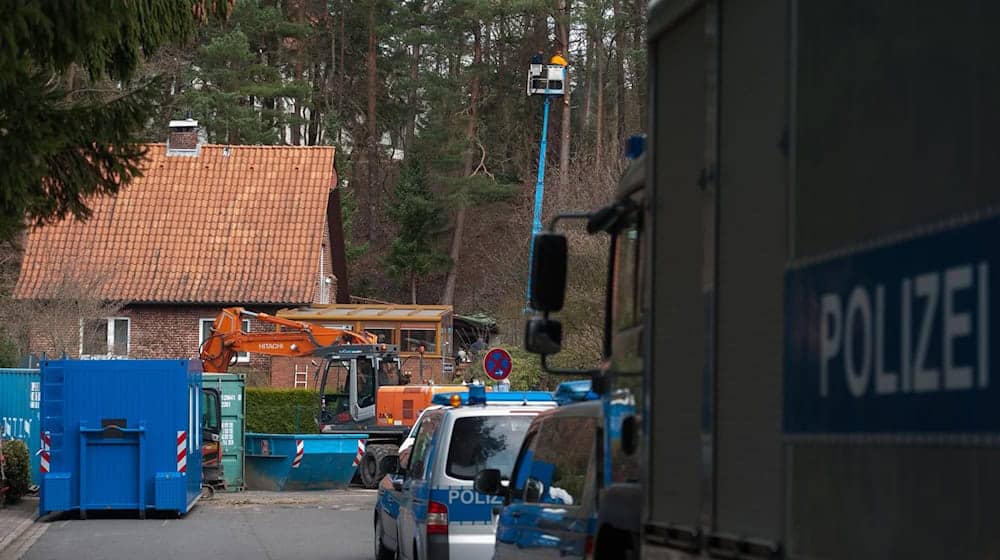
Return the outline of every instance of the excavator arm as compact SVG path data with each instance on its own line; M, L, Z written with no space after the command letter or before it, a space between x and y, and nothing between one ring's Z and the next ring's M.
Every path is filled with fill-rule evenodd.
M296 357L313 355L319 348L347 344L377 344L377 337L370 333L330 328L281 318L265 313L252 312L240 307L230 307L222 310L214 320L211 333L201 346L200 357L203 363L203 372L225 373L239 352L252 352L275 356L285 356ZM243 318L254 318L263 323L274 325L276 330L268 332L246 332L241 329Z

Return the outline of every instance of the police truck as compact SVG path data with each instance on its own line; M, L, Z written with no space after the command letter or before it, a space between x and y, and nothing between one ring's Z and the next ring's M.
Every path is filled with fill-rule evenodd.
M618 436L604 451L608 467L619 475L600 494L595 558L983 558L1000 556L1000 517L993 502L1000 493L1000 357L991 353L998 345L1000 309L1000 168L994 159L1000 151L1000 36L993 29L1000 16L1000 4L983 0L953 2L745 0L661 0L650 2L648 18L649 114L645 155L635 161L612 204L587 216L587 230L611 235L606 358L592 385L608 401L628 395L635 407L607 428ZM539 313L527 324L526 347L543 355L559 351L567 242L556 230L535 237L531 304Z

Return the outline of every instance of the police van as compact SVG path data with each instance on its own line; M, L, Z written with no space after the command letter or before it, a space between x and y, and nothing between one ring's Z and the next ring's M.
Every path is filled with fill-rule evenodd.
M425 412L417 426L413 445L398 456L385 457L383 466L388 475L380 483L374 514L374 542L376 559L383 560L396 557L403 559L489 559L493 556L496 518L503 503L501 498L477 492L473 487L476 474L483 469L498 469L502 478L508 478L532 419L539 413L557 405L552 399L517 398L516 393L487 394L483 387L472 386L468 393L450 396L450 405Z

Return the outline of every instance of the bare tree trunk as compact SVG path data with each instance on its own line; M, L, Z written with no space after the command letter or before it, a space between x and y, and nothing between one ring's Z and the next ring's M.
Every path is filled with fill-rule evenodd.
M416 305L417 303L417 282L415 273L411 272L410 277L411 304Z
M571 143L571 90L568 78L564 81L564 89L561 130L559 180L559 187L557 199L565 196L568 185L570 151ZM557 20L557 26L559 30L559 39L566 57L570 57L569 46L570 6L570 0L562 0L562 13Z
M302 135L303 109L303 99L293 99L293 122L291 128L291 144L297 146L302 145L303 141ZM297 47L294 52L293 77L294 80L302 80L304 69L302 60L304 56L304 46L301 41L297 43ZM292 21L301 25L304 21L304 7L302 2L290 2L288 5ZM282 144L284 141L284 133L280 139Z
M415 133L416 121L418 113L417 103L418 103L416 86L419 75L420 45L416 43L411 45L411 57L410 76L411 84L408 98L409 112L407 118L404 141L407 157L411 151L415 140Z
M594 57L593 24L588 22L588 28L586 36L585 63L584 61L585 75L585 96L583 112L581 120L581 127L583 132L589 131L592 117L592 104L594 77L593 75Z
M647 126L646 119L646 70L645 65L639 61L634 60L632 65L635 76L635 82L632 89L635 93L634 111L637 121L637 130L645 130ZM644 43L645 29L645 16L648 4L648 0L635 0L632 11L632 53L640 52Z
M596 65L596 75L595 86L597 90L596 102L594 155L595 159L595 168L599 174L603 171L604 143L604 124L605 118L604 95L604 84L606 59L604 51L603 40L602 36L598 34L595 51Z
M613 7L616 21L615 36L619 38L617 42L615 71L616 95L615 105L616 109L616 142L615 147L616 153L622 152L626 135L625 116L627 104L625 86L625 49L626 33L625 24L627 15L623 13L622 0L615 0Z
M290 141L292 145L297 146L302 145L302 124L303 112L302 101L298 99L293 99L293 110L294 120L290 129ZM282 142L285 138L281 138Z
M482 61L482 31L480 22L476 20L473 27L474 47L471 84L470 89L470 104L469 119L466 130L467 145L464 157L463 176L467 177L473 174L473 157L480 92L480 81L479 74ZM463 197L459 202L450 254L452 265L447 275L442 301L442 305L453 305L456 279L467 211L466 203Z
M369 27L367 59L367 116L366 120L367 132L367 153L366 164L368 181L366 186L368 207L367 239L372 240L375 236L376 200L374 184L374 173L378 142L376 117L377 59L377 45L375 12L377 0L370 0L369 7Z

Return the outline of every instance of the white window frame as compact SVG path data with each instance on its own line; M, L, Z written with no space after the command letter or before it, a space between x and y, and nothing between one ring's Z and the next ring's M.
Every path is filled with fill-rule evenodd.
M200 348L205 339L205 333L210 332L210 328L216 319L213 318L200 318L198 325L198 332L199 348ZM250 363L250 352L238 352L237 354L236 363ZM241 319L243 331L249 333L250 331L250 319ZM207 329L205 326L206 322L208 325Z
M131 348L131 321L129 317L117 316L112 317L105 317L98 319L92 321L105 320L107 328L107 339L106 341L108 352L101 354L84 354L84 328L86 321L81 319L79 323L79 354L81 359L98 358L126 358L130 356ZM114 354L111 352L114 347L114 323L119 320L126 320L126 349L124 355Z

